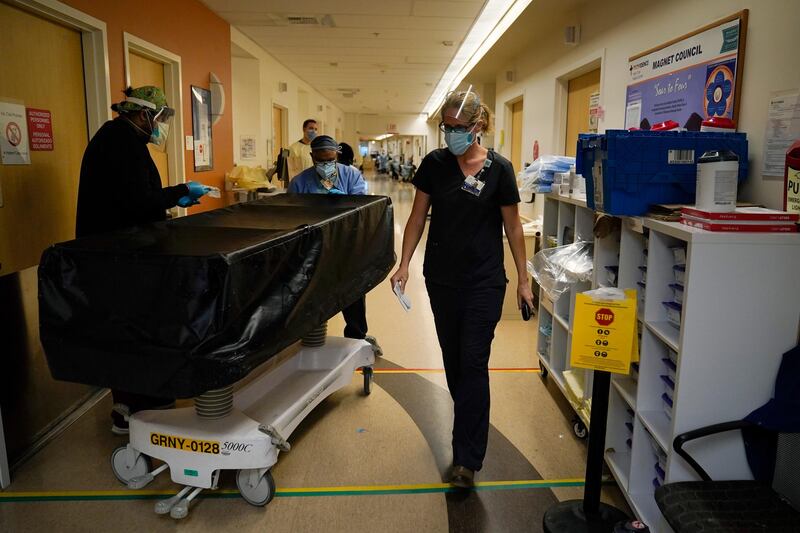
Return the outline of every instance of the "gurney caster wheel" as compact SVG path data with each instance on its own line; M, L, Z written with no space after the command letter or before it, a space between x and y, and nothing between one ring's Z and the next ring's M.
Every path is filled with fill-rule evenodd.
M250 504L256 506L266 506L273 498L276 491L275 483L272 474L268 471L258 479L254 485L251 481L251 470L247 469L242 469L237 471L236 482L238 488L244 500Z
M371 391L371 386L373 378L373 367L364 367L362 370L364 378L364 382L363 386L365 395L370 395Z
M573 431L575 435L578 439L583 440L587 438L588 434L588 430L582 420L576 417L573 421Z
M151 469L150 458L140 453L130 467L129 465L128 454L135 454L134 450L126 446L122 446L113 451L111 457L111 465L113 473L120 482L127 485L130 480L137 477L146 475Z

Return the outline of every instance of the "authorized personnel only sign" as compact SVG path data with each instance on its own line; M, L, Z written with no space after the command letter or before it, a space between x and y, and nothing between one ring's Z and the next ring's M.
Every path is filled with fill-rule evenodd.
M54 149L52 127L51 112L47 110L28 108L26 109L27 117L29 138L31 151L51 151Z
M575 311L570 365L574 367L606 371L615 373L628 374L634 354L638 354L638 344L636 334L636 307L637 299L635 290L625 290L625 299L617 300L595 300L584 294L576 294Z

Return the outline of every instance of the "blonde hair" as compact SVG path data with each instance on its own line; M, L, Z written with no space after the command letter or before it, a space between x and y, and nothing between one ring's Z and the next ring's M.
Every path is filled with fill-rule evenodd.
M454 91L448 94L440 110L441 119L444 120L446 111L453 108L457 109L461 108L461 112L458 118L463 121L472 124L482 121L481 133L489 131L491 124L491 114L489 109L486 105L482 103L479 95L473 91L468 92L464 91Z

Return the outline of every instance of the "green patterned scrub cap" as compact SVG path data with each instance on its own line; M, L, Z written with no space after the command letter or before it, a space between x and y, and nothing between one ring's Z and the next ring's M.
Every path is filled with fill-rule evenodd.
M163 90L154 86L144 86L136 88L128 87L124 92L126 99L119 103L112 104L112 110L116 112L135 112L144 109L150 109L154 111L158 111L168 106L167 101Z

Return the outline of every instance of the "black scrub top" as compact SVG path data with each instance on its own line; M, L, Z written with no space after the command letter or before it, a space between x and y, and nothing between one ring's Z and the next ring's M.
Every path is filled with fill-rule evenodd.
M460 189L466 178L462 172L454 155L446 149L437 149L428 154L423 160L413 179L415 187L431 196L432 212L426 248L423 273L427 281L456 288L503 286L507 283L504 266L503 225L501 206L515 205L521 201L514 172L510 161L490 150L487 156L493 162L480 178L486 183L479 197Z
M184 184L163 188L158 170L147 148L148 139L142 135L125 119L119 117L105 123L97 132L89 143L82 160L77 205L76 238L166 220L166 210L175 206L180 198L188 194L188 187Z

